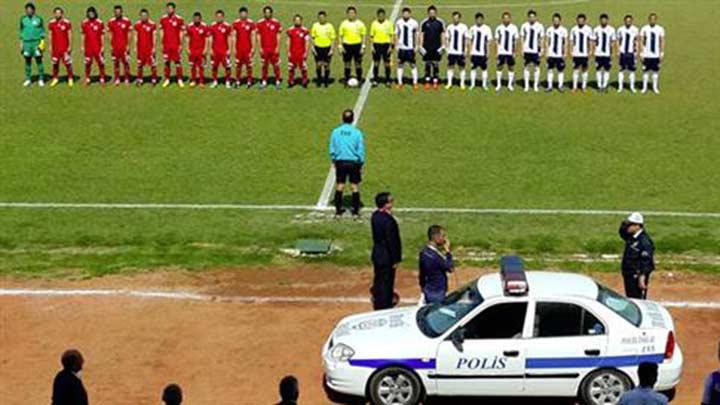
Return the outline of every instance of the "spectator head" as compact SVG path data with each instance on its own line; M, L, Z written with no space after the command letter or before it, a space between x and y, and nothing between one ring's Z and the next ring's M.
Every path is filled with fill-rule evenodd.
M645 388L653 388L657 382L658 374L658 366L656 363L644 362L639 365L638 370L639 382L639 386Z
M75 349L69 349L64 352L61 357L61 363L64 369L76 373L83 369L84 359L79 351Z
M343 111L342 118L343 123L350 124L354 123L354 114L353 110L349 109L347 109Z
M292 376L285 376L281 381L279 385L279 391L282 401L297 401L299 397L299 383L296 377Z
M394 198L390 192L382 192L377 194L375 198L376 207L379 209L384 209L389 211L392 210L394 202Z
M182 395L182 391L179 385L175 384L169 384L164 388L161 400L167 405L181 405L183 397Z
M441 246L445 244L446 240L446 231L442 226L438 225L433 225L428 228L427 234L429 241L437 245Z

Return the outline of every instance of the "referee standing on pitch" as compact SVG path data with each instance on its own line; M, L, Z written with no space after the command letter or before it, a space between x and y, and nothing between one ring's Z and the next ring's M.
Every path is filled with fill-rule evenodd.
M651 272L655 269L654 260L654 245L652 240L644 228L644 219L641 213L633 212L621 225L619 231L620 237L625 241L625 246L622 261L622 272L626 296L629 298L646 299L647 295L647 291Z
M343 123L332 131L329 144L329 154L336 171L336 192L334 197L335 213L336 217L340 217L344 214L343 197L345 183L349 180L351 184L352 194L352 214L355 219L359 218L361 201L360 197L359 186L362 179L362 168L365 162L364 133L354 126L354 112L347 108L342 115Z
M394 199L389 192L381 192L375 198L377 210L372 215L371 222L373 245L371 258L374 269L374 275L373 284L371 289L373 306L375 310L393 308L394 283L397 266L402 260L402 247L398 224L392 214Z

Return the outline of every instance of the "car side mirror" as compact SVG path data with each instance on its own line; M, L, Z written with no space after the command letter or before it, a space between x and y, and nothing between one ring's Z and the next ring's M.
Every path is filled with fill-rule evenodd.
M465 339L464 334L465 336L465 331L463 327L456 329L450 336L450 340L455 348L460 352L464 352L464 349L463 344Z

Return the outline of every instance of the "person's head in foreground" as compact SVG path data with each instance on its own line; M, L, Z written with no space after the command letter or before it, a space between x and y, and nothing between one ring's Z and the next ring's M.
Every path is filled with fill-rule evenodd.
M61 357L61 363L64 370L70 371L76 374L81 371L84 363L83 357L79 351L75 349L69 349L64 352Z
M353 110L349 109L347 109L343 111L342 115L342 119L343 123L348 124L352 124L354 121L354 114Z
M299 383L296 377L292 376L285 376L281 381L279 385L279 392L281 399L282 403L288 404L292 403L296 403L299 397Z
M658 377L658 366L656 363L644 362L638 366L639 387L652 389L655 385L657 381Z
M433 225L428 228L427 234L429 242L438 247L444 246L446 242L447 236L445 229L441 226L437 225Z
M626 220L627 226L627 230L630 234L634 234L644 228L644 218L642 214L638 212L632 212Z
M162 400L164 404L169 405L181 405L183 397L182 396L182 391L179 385L175 384L169 384L164 388L162 396Z
M386 211L387 212L391 212L393 208L394 202L394 198L391 193L387 192L382 192L377 194L375 198L376 207L380 210Z

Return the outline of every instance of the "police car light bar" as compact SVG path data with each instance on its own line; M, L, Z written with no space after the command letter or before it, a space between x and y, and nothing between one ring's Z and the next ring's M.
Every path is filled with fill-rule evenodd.
M501 260L501 276L503 287L504 295L525 295L528 293L529 287L523 265L522 259L518 256L504 256Z

